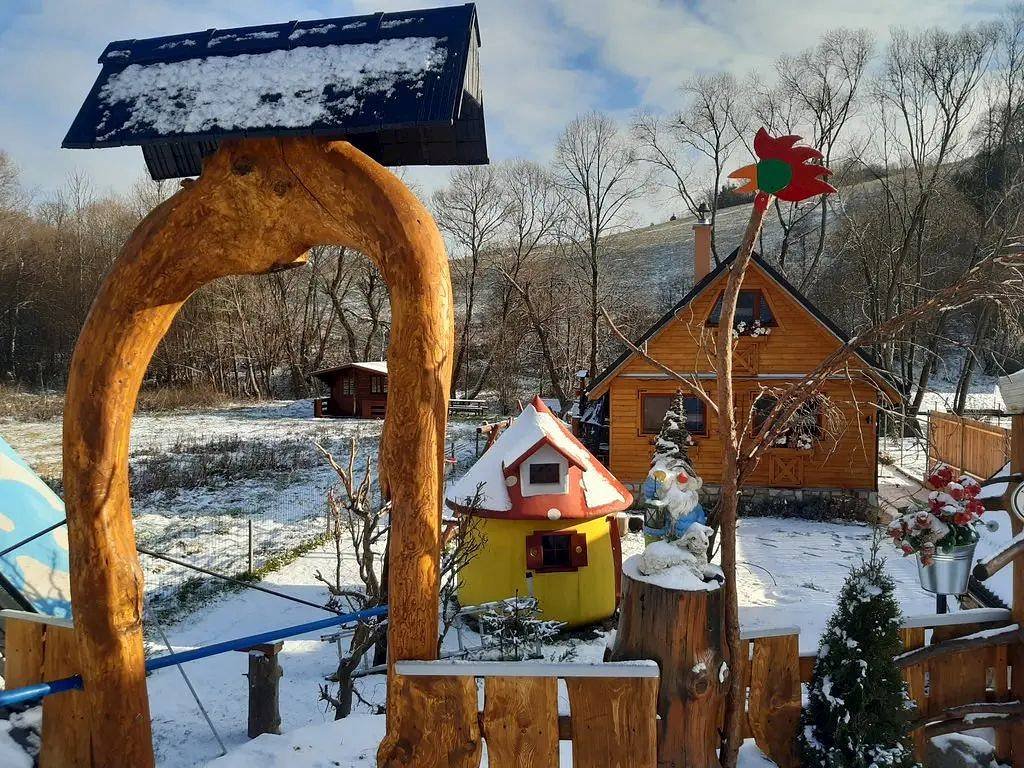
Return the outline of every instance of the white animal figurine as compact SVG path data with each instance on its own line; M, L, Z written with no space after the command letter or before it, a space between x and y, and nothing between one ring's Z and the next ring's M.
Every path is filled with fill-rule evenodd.
M712 529L699 523L693 523L687 529L683 536L671 541L662 540L653 542L646 547L637 565L638 570L645 575L653 575L678 566L683 566L699 579L703 580L713 575L714 569L708 563L707 550Z

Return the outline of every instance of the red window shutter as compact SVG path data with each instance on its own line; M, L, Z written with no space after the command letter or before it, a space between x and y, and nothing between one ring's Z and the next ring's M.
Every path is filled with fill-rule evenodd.
M543 557L542 534L534 534L526 537L526 566L528 570L537 570L543 568Z
M588 565L588 553L586 535L579 533L573 533L571 536L571 563L574 568L584 567Z

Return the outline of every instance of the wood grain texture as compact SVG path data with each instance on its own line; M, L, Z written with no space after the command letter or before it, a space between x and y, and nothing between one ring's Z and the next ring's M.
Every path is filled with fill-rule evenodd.
M1010 473L1024 472L1024 414L1015 414L1011 420L1010 451ZM1017 643L1009 648L1009 656L1012 667L1010 690L1010 698L1024 702L1024 644ZM1013 564L1012 581L1012 620L1020 626L1024 628L1024 562L1018 560ZM1024 765L1024 725L1016 723L1009 730L1009 750L1014 765ZM1024 526L1016 515L1010 514L1011 532L1015 537L1024 532Z
M654 768L662 763L658 760L656 718L658 683L657 678L566 678L572 724L573 768Z
M927 662L904 668L902 674L908 688L908 695L916 703L919 715L924 715L930 713L930 706L927 696ZM905 651L912 651L923 647L925 643L925 628L904 628L900 630L900 637ZM918 730L912 734L915 752L918 760L923 760L925 752L926 743L922 732Z
M137 227L102 284L81 333L71 362L64 417L64 481L70 545L72 595L87 596L74 602L83 676L91 708L95 765L153 766L141 629L142 576L135 547L128 488L127 460L130 425L138 390L152 354L185 300L199 287L222 276L259 273L302 264L309 248L322 243L359 249L376 264L389 288L392 305L392 333L389 352L389 409L380 454L382 480L393 501L390 577L391 659L432 658L436 649L438 560L443 448L454 339L451 287L443 243L430 214L397 177L347 143L301 138L226 140L206 162L202 176L151 212ZM392 698L388 712L393 715L402 704Z
M760 638L753 640L749 697L748 702L750 728L757 745L781 768L795 768L799 765L795 745L801 710L801 692L799 668L799 635L785 635L774 637Z
M558 678L524 678L490 677L485 679L485 702L483 716L483 735L486 742L490 768L550 768L559 764Z
M425 768L478 768L483 755L477 708L478 700L475 678L469 677L418 677L394 675L389 679L389 698L393 695L402 703L396 711L388 713L388 737L380 746L377 765L381 768L413 766Z
M46 626L38 623L8 618L4 620L5 642L4 654L5 658L4 677L6 688L11 689L43 682L44 648Z
M80 691L71 691L44 698L42 710L42 742L39 757L39 768L85 768L92 765L91 752L90 720L86 695ZM64 678L77 673L79 669L79 651L73 629L49 626L45 633L45 659L43 669L45 680L52 680Z
M661 683L657 698L658 726L658 765L666 767L711 768L718 765L719 730L726 683L719 680L720 665L725 661L721 590L694 592L669 590L623 575L624 592L618 629L610 661L649 659L658 662L661 672ZM576 720L573 712L573 730L576 735Z

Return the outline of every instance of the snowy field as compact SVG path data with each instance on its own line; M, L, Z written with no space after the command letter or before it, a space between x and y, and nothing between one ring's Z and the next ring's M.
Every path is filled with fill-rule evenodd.
M326 530L325 501L328 490L338 479L313 443L325 446L344 464L350 452L350 440L356 439L359 468L368 461L375 472L382 420L312 419L312 404L305 400L230 407L217 410L136 414L132 424L130 463L136 536L141 547L232 576L247 572L251 563L257 574L315 542ZM185 568L143 554L149 613L162 621L186 614L217 584ZM0 423L0 433L43 477L59 479L61 472L61 421ZM454 420L448 427L448 452L454 451L463 470L474 454L475 423Z
M225 654L184 666L232 756L213 764L218 768L247 765L351 766L371 764L382 721L372 713L385 694L383 676L369 676L358 681L357 718L337 725L318 698L319 686L337 665L337 648L315 634L286 641L282 655L281 709L283 737L264 737L252 743L246 738L246 654ZM791 519L753 518L741 520L739 545L741 617L745 627L800 627L800 651L812 652L831 613L847 569L867 553L873 532L869 526L844 523L815 523ZM181 531L193 525L201 534L184 540L192 549L179 556L194 562L218 564L218 542L229 536L217 533L240 517L239 510L255 507L282 509L275 538L289 546L300 539L307 519L319 520L324 490L334 480L330 469L298 452L299 469L255 471L251 477L213 478L207 485L150 491L135 497L136 524L140 540L152 546L174 544ZM349 438L357 437L362 454L374 458L381 422L311 419L308 401L188 413L139 415L133 424L132 471L144 479L154 456L189 465L196 455L224 443L241 452L245 445L267 443L277 451L318 440L345 457ZM325 617L324 611L252 591L214 593L161 618L172 647L178 650ZM155 742L160 768L198 767L218 757L220 750L176 668L155 672L149 679ZM263 584L319 604L327 601L325 589L313 576L334 566L328 546L319 544L264 577ZM60 422L0 425L0 433L36 467L59 466ZM918 587L915 563L883 547L905 615L932 613L934 599ZM559 639L543 647L545 659L564 661L594 661L602 658L607 636L595 630ZM455 422L448 433L459 459L455 477L472 461L475 423ZM174 570L157 572L152 558L143 557L148 583L163 585L185 575ZM643 539L633 534L623 541L624 556L641 551ZM746 768L765 763L754 748L745 751ZM163 654L158 637L150 633L150 653ZM332 751L315 755L313 745L330 742ZM445 646L451 649L456 639L450 634Z

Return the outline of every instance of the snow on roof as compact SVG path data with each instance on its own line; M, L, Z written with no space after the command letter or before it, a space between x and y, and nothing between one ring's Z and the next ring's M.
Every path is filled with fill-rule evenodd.
M108 79L98 93L99 120L95 127L97 140L101 142L123 134L150 130L162 135L183 135L266 127L299 128L326 122L337 123L358 112L366 101L393 93L400 83L422 91L425 74L442 69L447 53L434 36L384 39L374 43L298 47L256 54L216 55L170 62L131 64ZM339 92L349 94L342 101L335 98ZM228 37L211 39L211 46Z
M388 371L386 361L365 361L363 362L356 362L351 364L351 366L377 373L385 374L386 375Z
M63 141L65 149L140 145L152 177L159 179L199 175L204 157L214 153L223 138L308 135L347 140L386 165L487 163L478 49L480 43L474 4L460 6L204 31L110 43L100 57L102 69Z
M587 512L614 504L624 508L629 505L628 493L614 477L569 431L565 424L555 417L539 397L521 412L466 473L449 487L445 497L450 505L465 505L467 499L472 499L480 485L483 497L480 503L484 512L511 512L512 506L505 481L504 468L519 460L541 442L547 443L573 463L583 468L582 483Z
M332 374L340 372L349 368L357 368L375 373L386 375L388 374L387 361L357 361L313 372L311 375L320 378Z

